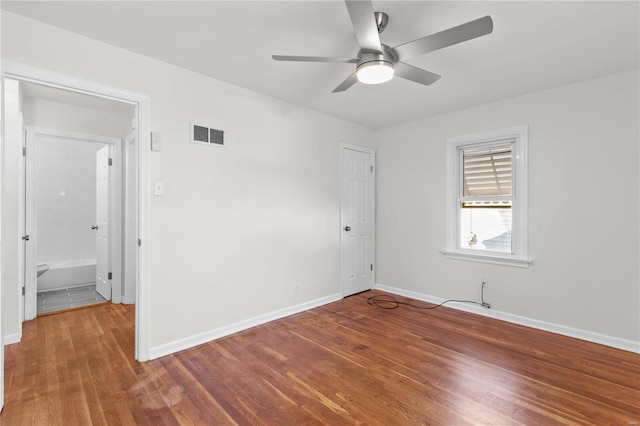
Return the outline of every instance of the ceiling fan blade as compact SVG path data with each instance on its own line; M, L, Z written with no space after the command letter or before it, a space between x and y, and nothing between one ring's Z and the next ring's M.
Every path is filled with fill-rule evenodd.
M358 81L357 79L356 72L354 72L344 81L337 87L331 92L333 93L342 92L347 90L348 89Z
M370 0L363 1L359 0L345 0L345 1L354 30L358 42L362 50L373 52L382 52L382 49L377 26L374 13L373 6Z
M416 82L417 83L425 85L429 85L440 79L441 76L419 68L407 64L405 63L399 62L394 65L394 74L399 77Z
M433 51L488 34L493 31L493 22L491 16L486 16L460 25L404 44L397 46L393 48L398 55L398 60L402 61L413 57Z
M358 59L356 58L325 57L315 56L299 56L277 55L272 55L272 58L277 61L292 61L315 62L320 62L343 63L357 63Z

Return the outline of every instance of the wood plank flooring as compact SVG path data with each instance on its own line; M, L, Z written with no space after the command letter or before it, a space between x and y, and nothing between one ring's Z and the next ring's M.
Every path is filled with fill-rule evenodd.
M24 325L22 342L6 347L6 403L0 418L2 426L23 425L346 425L467 425L610 425L636 426L640 420L640 355L445 308L427 311L404 307L387 311L367 304L367 297L381 292L371 291L257 327L192 349L145 363L134 361L134 307L122 305L105 305L39 318Z

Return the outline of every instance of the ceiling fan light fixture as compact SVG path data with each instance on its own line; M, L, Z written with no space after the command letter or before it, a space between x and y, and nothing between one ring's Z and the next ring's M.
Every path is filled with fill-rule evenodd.
M394 75L394 70L393 63L382 60L376 60L363 63L358 66L356 74L358 81L365 84L380 84L388 81L392 79Z

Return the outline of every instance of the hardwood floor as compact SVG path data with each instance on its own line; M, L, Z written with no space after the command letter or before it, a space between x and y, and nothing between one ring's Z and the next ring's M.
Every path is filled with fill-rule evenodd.
M407 307L387 311L366 304L367 297L381 292L372 291L254 328L204 345L143 364L134 361L133 307L122 305L104 305L40 318L24 324L22 343L6 347L6 403L0 418L1 425L186 425L267 424L273 425L356 424L387 425L490 425L637 425L640 420L640 355L445 308L423 311Z

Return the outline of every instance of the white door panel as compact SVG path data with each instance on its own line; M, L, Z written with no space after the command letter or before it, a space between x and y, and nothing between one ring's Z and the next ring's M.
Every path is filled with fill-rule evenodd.
M96 259L96 288L98 293L107 300L111 300L111 283L108 276L109 236L109 149L110 147L106 146L96 152Z
M375 153L370 150L344 147L342 151L342 201L341 205L342 249L342 275L343 297L373 288L374 282L373 261L374 257L375 207L375 174L374 169Z

